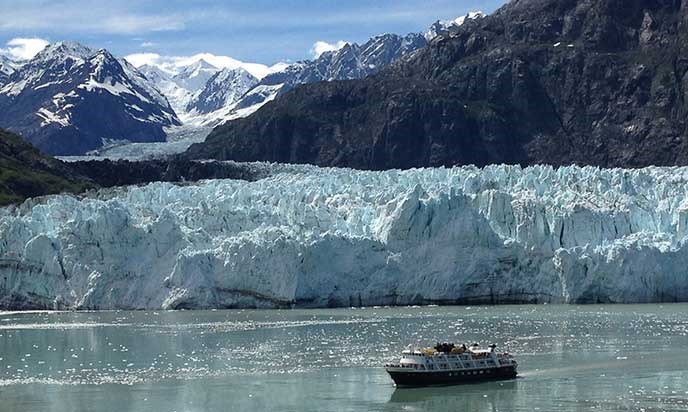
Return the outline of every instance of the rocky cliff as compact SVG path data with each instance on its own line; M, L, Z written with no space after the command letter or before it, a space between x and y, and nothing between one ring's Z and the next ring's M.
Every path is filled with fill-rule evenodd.
M204 143L192 146L187 153L190 158L214 158L240 160L262 160L379 169L466 164L583 164L605 166L688 165L688 136L686 122L688 79L688 3L674 0L514 0L489 16L470 19L433 39L428 46L367 79L303 85L276 99L248 118L235 120L215 129Z

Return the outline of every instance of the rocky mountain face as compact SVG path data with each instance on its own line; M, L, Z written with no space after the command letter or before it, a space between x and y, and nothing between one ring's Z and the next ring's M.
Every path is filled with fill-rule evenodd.
M686 129L688 61L685 57L688 44L688 7L680 1L658 0L514 0L491 15L466 21L433 39L426 48L364 80L317 83L300 86L266 106L248 118L235 120L215 129L205 142L189 148L189 157L308 163L378 169L465 164L581 164L615 167L688 164L688 136Z
M11 74L15 71L15 69L12 64L10 60L4 56L0 55L0 87L7 83Z
M10 75L8 81L0 90L0 126L20 133L30 142L46 153L58 155L82 154L112 141L121 140L136 142L165 141L164 127L181 124L165 97L136 69L125 61L117 59L104 49L94 50L77 43L61 42L50 45Z
M211 77L207 81L204 86L193 98L188 104L186 108L187 112L209 113L233 104L241 98L248 91L258 84L259 80L241 67L233 69L226 68L217 72Z
M412 33L405 36L393 34L385 34L373 37L361 46L355 43L347 44L340 49L323 53L317 58L313 60L307 60L292 64L279 71L267 75L232 106L227 107L227 111L217 113L215 118L208 119L215 124L236 118L245 117L276 97L287 92L299 84L327 81L354 79L360 79L375 73L384 67L426 45L427 41L424 35L419 33Z
M262 84L275 84L280 83L292 86L300 84L327 81L353 79L360 79L376 72L381 68L400 58L426 45L424 35L417 33L412 33L405 36L390 34L375 36L362 45L348 43L341 49L324 53L314 60L305 61L289 66L283 71L268 76L263 80Z

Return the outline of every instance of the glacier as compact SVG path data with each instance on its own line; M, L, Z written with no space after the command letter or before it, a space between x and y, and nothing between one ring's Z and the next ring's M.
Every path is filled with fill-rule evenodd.
M513 303L631 303L688 301L688 168L600 169L589 167L514 166L464 167L375 172L309 166L253 164L270 172L258 181L212 180L188 184L152 183L144 186L102 190L79 197L60 195L28 200L22 205L0 209L0 309L159 309L323 307L379 305Z

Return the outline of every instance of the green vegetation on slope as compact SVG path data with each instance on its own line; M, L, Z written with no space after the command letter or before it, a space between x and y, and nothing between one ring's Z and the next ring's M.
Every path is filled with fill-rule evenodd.
M39 151L16 134L0 129L0 206L18 202L30 197L66 192L79 192L95 186L90 180L77 174L67 165L60 161L48 156L43 155Z

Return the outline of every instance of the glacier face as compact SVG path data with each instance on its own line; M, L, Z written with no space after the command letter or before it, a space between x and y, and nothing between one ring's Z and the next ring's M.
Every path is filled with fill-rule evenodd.
M688 301L688 168L613 169L499 166L376 172L265 164L273 175L255 182L217 180L182 186L164 183L102 191L81 199L66 195L52 196L0 211L0 308L131 309L382 305L395 304L549 302L555 303Z

